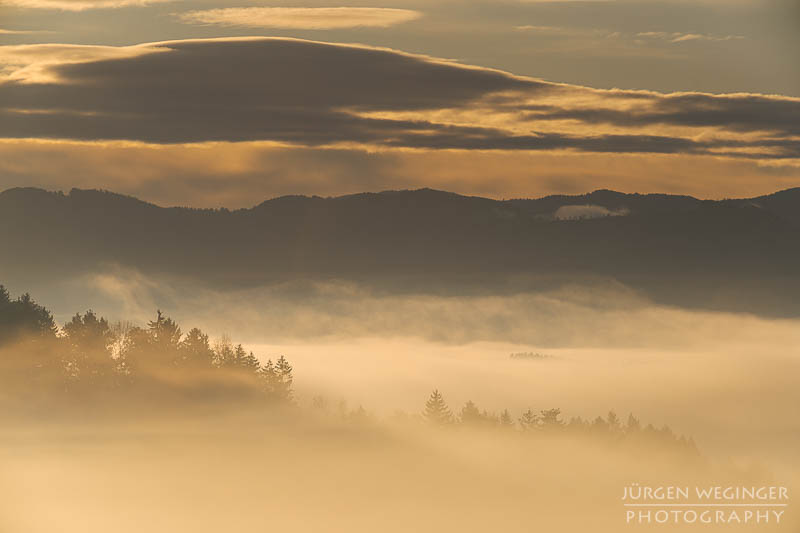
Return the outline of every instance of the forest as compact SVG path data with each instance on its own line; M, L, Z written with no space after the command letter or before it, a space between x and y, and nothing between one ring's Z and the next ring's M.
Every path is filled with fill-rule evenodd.
M376 417L362 407L350 409L343 403L333 410L325 397L316 394L305 407L293 390L294 377L292 364L284 356L264 361L226 336L214 341L197 327L184 333L179 324L160 311L144 327L122 321L111 323L91 310L76 314L62 326L57 325L51 312L26 293L15 298L0 284L0 376L4 392L0 397L7 413L14 412L23 416L53 417L65 412L118 414L121 410L145 413L214 408L218 413L245 408L287 410L299 416L310 413L337 417L349 422L376 424ZM577 416L565 421L559 408L535 410L530 408L515 417L506 408L497 413L486 411L469 400L457 411L452 410L439 390L433 390L418 413L395 412L390 418L393 423L451 430L513 431L523 435L553 436L558 435L583 436L605 442L665 446L675 451L698 456L695 440L674 433L668 426L657 428L651 424L644 425L632 413L624 420L613 411L589 421Z
M757 198L719 201L656 194L644 195L599 191L585 195L502 201L427 189L358 194L331 198L290 196L271 199L251 208L234 210L164 207L110 192L74 189L66 193L27 188L0 191L0 268L4 283L22 288L42 286L100 271L115 264L155 279L174 279L214 290L248 289L281 282L341 280L396 294L428 293L462 295L482 291L498 294L558 288L575 282L590 283L608 278L642 293L657 303L692 309L750 312L769 317L800 317L800 285L795 274L800 269L799 188ZM593 208L627 215L572 219L555 216L560 210ZM53 227L59 227L59 239L52 239Z

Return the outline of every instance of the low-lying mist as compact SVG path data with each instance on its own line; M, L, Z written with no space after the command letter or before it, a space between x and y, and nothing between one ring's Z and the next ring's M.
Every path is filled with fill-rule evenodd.
M0 532L166 531L601 531L654 527L670 531L754 529L753 524L629 524L620 497L631 483L654 486L771 485L800 488L800 420L796 414L800 399L800 322L743 315L692 311L658 306L621 285L597 280L540 291L452 296L399 293L334 282L283 285L236 291L220 291L147 278L132 272L108 272L62 284L35 298L50 306L59 325L88 308L116 323L145 327L159 308L184 328L199 327L213 343L240 342L263 363L283 356L293 365L292 401L266 407L237 399L174 402L149 390L144 396L129 395L141 408L58 410L31 418L6 416L0 434ZM430 424L426 403L437 389L452 414L451 424ZM791 532L800 523L790 501L780 524L768 526ZM157 370L154 381L181 384L184 375ZM561 410L557 430L541 422L546 410ZM525 411L538 418L535 431L525 430ZM116 394L94 396L92 402L109 405Z

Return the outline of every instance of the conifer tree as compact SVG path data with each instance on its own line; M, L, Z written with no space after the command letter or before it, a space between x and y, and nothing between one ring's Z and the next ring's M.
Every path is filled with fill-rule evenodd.
M437 389L433 391L426 403L423 415L428 422L435 425L445 425L452 422L453 416L442 395Z
M608 427L611 432L617 432L621 430L621 422L619 418L613 410L610 410L607 416L607 421Z
M275 369L278 380L277 381L277 396L282 401L291 401L293 394L292 386L293 384L293 368L285 357L283 355L276 361Z
M460 413L460 422L464 424L477 424L482 422L482 416L480 411L474 402L473 403L470 399L463 407Z
M540 423L543 429L557 429L563 427L564 423L560 418L561 410L557 408L552 409L540 411Z
M626 432L635 432L641 429L640 423L638 419L630 412L627 422L626 427Z
M66 358L71 377L86 383L98 384L102 381L109 385L109 380L116 372L116 363L112 357L111 348L113 341L113 335L106 319L96 315L93 311L89 309L84 315L76 314L64 327L64 341L67 346Z
M214 361L214 354L209 343L209 337L197 328L192 328L181 342L179 348L179 360L180 364L200 368L212 366Z
M529 408L524 412L519 420L519 425L523 431L532 431L538 429L539 425L539 417Z
M499 423L502 428L512 428L514 424L513 420L508 410L504 409L499 417Z
M283 355L274 363L270 360L259 368L258 374L261 379L263 389L268 397L273 400L281 402L290 402L293 397L292 383L293 384L292 366Z

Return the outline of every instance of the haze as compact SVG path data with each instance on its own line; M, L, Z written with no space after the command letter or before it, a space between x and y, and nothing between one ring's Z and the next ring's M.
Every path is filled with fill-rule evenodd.
M0 0L0 533L461 532L799 531L800 519L794 500L800 485L800 6L796 0L379 0L330 1Z

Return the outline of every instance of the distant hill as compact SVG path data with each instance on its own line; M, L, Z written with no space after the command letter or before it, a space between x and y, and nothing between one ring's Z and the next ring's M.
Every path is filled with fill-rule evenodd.
M660 194L639 195L600 190L585 195L499 201L427 189L358 194L332 198L289 196L269 200L249 209L220 210L159 207L133 198L102 191L73 189L67 194L19 187L0 193L0 283L6 276L33 284L38 279L73 276L114 264L136 268L149 275L181 276L213 287L250 286L296 279L344 279L399 291L514 291L585 279L612 278L664 303L690 307L744 311L783 316L800 316L800 187L757 198L715 201Z

